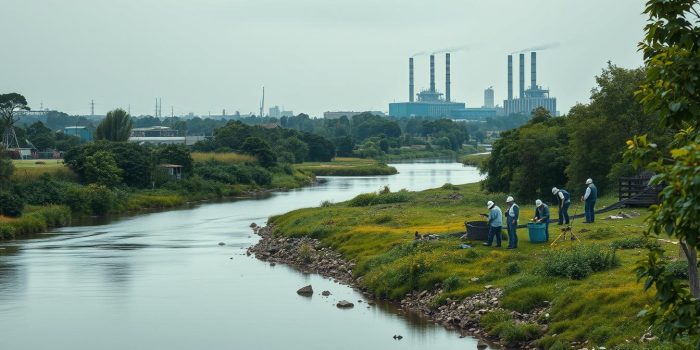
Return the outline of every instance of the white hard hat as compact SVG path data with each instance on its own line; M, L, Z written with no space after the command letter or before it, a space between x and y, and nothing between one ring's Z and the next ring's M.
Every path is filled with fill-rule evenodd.
M540 199L538 199L535 201L536 207L537 207L541 206L543 203Z
M514 202L514 198L512 196L508 196L506 200L506 203Z
M552 194L555 195L560 191L555 187L553 187L552 190Z
M487 208L490 209L494 206L494 202L492 201L488 201L487 204Z
M594 181L590 178L588 178L585 183L586 184L592 184L593 182Z

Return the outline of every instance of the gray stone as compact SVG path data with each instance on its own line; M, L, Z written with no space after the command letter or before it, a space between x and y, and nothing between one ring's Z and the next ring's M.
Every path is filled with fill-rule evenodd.
M346 300L341 300L335 305L339 308L353 308L354 306L354 304Z
M313 289L311 285L306 285L308 286L303 287L298 290L297 289L297 294L305 296L309 296L313 295Z
M321 293L323 296L330 296L331 294L331 292L326 290Z

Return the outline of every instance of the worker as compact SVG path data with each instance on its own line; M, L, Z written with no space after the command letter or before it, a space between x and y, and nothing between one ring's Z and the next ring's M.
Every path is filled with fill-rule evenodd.
M487 201L487 208L490 210L488 215L481 214L488 217L488 221L489 229L487 242L482 245L486 246L491 246L493 242L494 236L496 239L496 247L501 247L501 241L502 219L502 212L500 208L492 201Z
M558 225L564 224L569 225L570 219L568 212L571 202L570 197L570 193L564 189L559 189L556 187L552 187L552 194L558 198L559 206L559 210Z
M549 233L548 229L550 218L550 211L548 206L539 199L537 199L535 203L536 205L535 218L532 220L537 223L545 223L545 237L546 241L549 241Z
M508 236L509 243L507 249L513 249L517 248L518 239L517 234L517 223L519 215L519 209L518 205L514 202L514 198L511 196L507 196L506 203L508 206L506 213Z
M590 178L588 178L585 183L587 186L584 194L581 198L581 201L584 202L585 219L584 223L593 223L595 220L595 205L598 195L597 191L597 187L593 184L593 180Z

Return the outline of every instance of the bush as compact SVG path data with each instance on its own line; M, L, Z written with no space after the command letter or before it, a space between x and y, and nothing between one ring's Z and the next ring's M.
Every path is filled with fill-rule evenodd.
M444 280L443 280L442 284L442 288L445 292L449 292L457 289L460 285L461 281L459 277L455 275L452 275Z
M449 190L454 191L460 190L458 189L460 188L450 183L445 183L441 188L445 190Z
M539 269L542 274L549 276L565 277L576 280L584 279L593 272L597 272L619 266L619 260L615 253L615 249L607 250L603 250L597 245L577 245L570 249L562 249L549 252L545 257L543 262Z
M625 238L619 239L610 243L610 247L614 249L630 249L643 248L646 244L647 240L643 237L629 237Z
M16 194L12 192L6 191L0 191L0 215L11 217L17 217L21 216L25 204L21 197Z
M383 191L379 194L375 193L369 193L361 194L357 196L350 201L348 205L352 207L358 207L374 205L379 204L386 204L406 202L410 201L412 197L410 193L407 190L403 189L397 192L389 192Z
M545 302L551 300L554 296L554 292L550 285L545 285L543 286L537 286L525 288L510 292L503 297L502 306L509 309L523 313L527 313L536 308L541 307L546 305Z
M521 269L520 265L516 262L511 262L507 264L506 269L506 273L509 275L513 275L518 273L522 270Z
M667 264L665 268L667 273L676 278L680 280L688 280L688 262L685 260L676 260Z
M0 225L0 240L9 240L14 239L16 234L16 230L15 227L9 225L1 224Z

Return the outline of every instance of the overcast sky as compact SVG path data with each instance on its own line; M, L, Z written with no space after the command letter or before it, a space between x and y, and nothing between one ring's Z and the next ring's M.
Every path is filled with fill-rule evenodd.
M266 88L266 107L277 105L317 117L327 110L388 110L388 103L408 99L408 57L416 53L452 47L467 47L452 53L452 98L474 108L483 105L483 89L493 85L498 105L506 94L506 54L532 46L555 43L558 47L538 52L538 83L548 88L558 100L558 109L565 114L574 103L588 101L594 78L609 61L626 68L641 66L642 58L636 47L645 23L642 0L448 0L444 1L382 0L55 0L2 0L2 19L0 25L4 45L0 57L0 93L17 92L26 96L33 110L43 106L73 114L90 114L90 100L94 98L98 115L114 108L131 106L132 115L153 114L155 97L162 97L163 115L169 115L172 105L176 114L221 114L221 110L258 113L262 87ZM429 86L428 56L416 56L416 91ZM444 92L444 54L437 55L437 88ZM514 59L514 90L517 95L517 55ZM526 81L529 86L529 57L528 53Z

